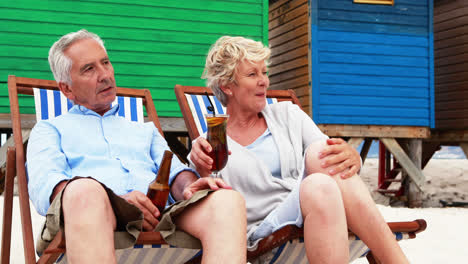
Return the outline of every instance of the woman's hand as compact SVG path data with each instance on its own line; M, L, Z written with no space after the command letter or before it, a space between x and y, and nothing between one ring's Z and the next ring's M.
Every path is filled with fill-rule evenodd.
M327 140L327 146L319 154L319 158L321 161L321 167L324 168L333 167L327 172L331 175L335 175L340 173L341 178L345 179L350 177L357 173L360 169L361 165L361 161L360 156L356 149L353 148L349 145L343 139L339 138L333 138Z
M190 199L195 192L206 189L217 190L221 188L226 189L232 189L232 187L228 185L221 179L219 178L203 177L201 178L200 178L196 181L192 183L185 188L184 187L183 195L184 199Z
M206 177L210 175L213 162L212 158L206 154L211 152L212 148L208 141L204 137L199 137L192 146L190 154L190 160L192 161L201 177Z
M142 211L144 216L143 227L144 231L150 231L154 230L159 222L157 219L161 214L158 209L151 201L146 195L141 192L137 191L132 191L132 192L119 196L124 198L127 202L137 207Z

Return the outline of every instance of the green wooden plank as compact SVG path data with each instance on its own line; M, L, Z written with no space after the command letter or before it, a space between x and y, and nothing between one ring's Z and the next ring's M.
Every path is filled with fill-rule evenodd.
M123 87L134 88L145 88L150 89L164 87L173 89L176 84L191 86L205 86L205 81L199 78L201 76L188 77L188 76L173 78L175 77L155 76L150 76L143 78L139 76L133 75L127 75L119 74L115 76L116 80L117 86Z
M0 31L0 45L15 45L41 47L45 47L50 48L51 45L58 39L58 35L53 35L37 34L33 32L6 32ZM21 27L13 21L1 21L0 24L8 26L0 29L3 30L9 28L16 29ZM32 23L26 23L29 25ZM21 25L26 26L27 25Z
M16 70L29 70L34 71L38 69L47 69L49 68L47 58L46 56L44 59L27 58L23 58L19 61L18 58L7 57L3 57L1 62L0 65L0 70L9 70L7 69Z
M147 75L148 76L154 75L179 77L190 76L200 76L203 69L201 64L193 66L180 64L179 65L157 64L144 64L127 62L125 63L114 63L114 69L116 74L131 74L143 76ZM46 58L42 59L17 58L3 57L0 66L0 71L4 70L21 71L42 71L46 72L49 68L48 62Z
M180 108L177 103L173 101L163 100L153 100L155 104L156 109L158 110L158 112L161 111L166 111L170 112L174 111L179 111L180 109ZM161 109L162 110L159 110L157 109Z
M13 75L21 77L27 77L32 78L45 79L52 80L53 76L49 69L47 68L48 69L36 70L38 69L34 70L12 69L6 69L0 70L0 81L2 81L6 82L8 79L8 75ZM3 57L2 60L3 62Z
M109 51L109 55L112 63L137 63L145 65L147 64L170 65L192 66L203 67L205 62L205 55L177 54L154 53L152 52L138 52L116 51Z
M8 98L9 94L8 96L8 87L7 82L1 82L0 85L0 97L3 98ZM1 99L0 101L1 103Z
M108 16L114 16L136 18L136 17L149 18L153 18L169 20L186 20L204 22L220 22L219 17L221 13L228 14L220 21L224 23L241 24L248 24L257 25L261 23L262 15L262 10L250 8L243 13L238 13L232 12L228 9L231 4L226 3L226 9L214 11L192 9L193 2L187 0L183 7L176 8L157 6L159 7L133 5L114 3L95 3L85 2L47 1L43 2L17 1L13 4L9 1L0 2L0 8L8 8L14 10L36 10L61 13L80 13L84 14L89 13ZM108 11L112 10L111 14Z
M6 45L0 44L0 57L12 57L21 58L31 58L42 59L47 58L48 54L49 48L45 47L41 47L21 46L16 46Z
M152 43L160 41L172 46L172 42L179 43L202 44L211 45L218 38L223 35L240 35L252 38L260 41L262 34L261 27L253 34L245 32L239 33L233 32L234 26L226 26L223 31L218 33L202 32L186 32L170 30L144 29L110 27L95 25L73 24L63 24L29 21L21 21L3 20L0 16L0 24L9 25L2 29L4 34L16 34L11 38L0 38L0 43L10 43L6 40L11 40L11 43L17 43L21 44L26 43L36 43L38 37L27 36L26 38L24 35L30 34L34 36L38 34L47 35L47 43L50 45L57 40L64 34L85 28L89 31L93 32L97 34L106 41L122 42L122 45L131 44L136 40L144 40ZM40 41L39 45L45 45L44 41ZM11 29L15 32L8 32L7 29ZM141 43L144 45L152 45L149 43ZM138 49L138 46L134 47Z
M126 17L108 15L108 16L78 13L59 13L48 11L25 10L17 9L0 9L0 17L4 19L13 20L49 22L67 24L73 24L79 20L83 25L88 26L98 25L105 26L111 25L115 27L138 29L148 29L169 30L189 32L200 32L221 33L225 31L226 26L230 26L234 24L219 22L182 21L162 19L151 19L135 17L130 18ZM252 25L236 24L232 29L233 34L254 34L261 28L257 25ZM217 14L220 21L222 21L223 14Z
M196 56L201 56L206 54L208 49L209 49L210 45L206 44L205 45L184 43L172 43L152 41L130 41L128 40L106 39L103 37L107 49L110 55L115 51L124 51L145 52L149 52L171 54L188 54ZM164 38L160 38L161 40Z
M205 86L205 81L200 78L203 69L205 56L214 41L224 35L240 35L266 42L267 34L265 27L268 15L266 0L231 0L227 1L203 0L186 1L140 0L133 1L123 0L47 1L19 0L14 2L8 1L0 1L0 62L0 112L9 112L9 105L6 80L9 74L24 77L44 79L53 79L47 61L48 49L63 34L85 28L100 35L104 40L115 69L117 85L122 87L139 88L146 88L151 91L160 116L181 116L179 107L175 99L173 88L175 84ZM32 96L20 97L21 113L34 113L34 102Z
M9 107L4 106L0 106L0 113L9 113L10 111Z
M262 41L264 45L268 46L269 28L269 18L268 13L269 15L269 1L267 0L263 0L263 14L267 14L263 16L262 25L263 29L262 36L263 34L263 38Z
M83 0L80 2L88 2L115 3L119 2L120 3L134 6L138 5L146 7L164 7L179 8L187 6L185 5L190 5L190 8L196 10L201 10L224 11L228 10L231 12L243 13L252 12L248 10L259 9L260 4L256 1L245 3L240 3L236 1L231 2L218 0L192 0L188 1L182 0L173 1L161 0L136 0L132 1L124 0L101 0L97 1L89 0Z
M157 74L160 76L183 77L186 76L200 76L203 69L199 67L183 66L161 65L146 65L142 67L140 65L132 63L122 64L114 65L114 69L116 74L127 74L140 76L144 76L146 75L142 75L142 68L145 68L145 72L149 73L147 76L151 76Z

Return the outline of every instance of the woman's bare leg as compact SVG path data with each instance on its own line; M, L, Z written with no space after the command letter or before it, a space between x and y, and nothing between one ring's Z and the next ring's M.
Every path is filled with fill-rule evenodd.
M369 247L377 258L384 263L408 263L406 257L396 241L395 237L389 228L384 219L378 210L366 186L359 176L355 175L347 179L341 179L338 174L330 177L336 181L341 191L349 229L359 236ZM318 152L327 144L324 140L311 145L307 150L306 161L306 173L323 173L327 174L327 170L321 168Z
M300 202L304 223L304 235L306 251L307 256L310 263L348 263L349 259L348 240L348 233L345 212L340 191L335 181L325 174L317 173L307 177L301 182L300 191Z

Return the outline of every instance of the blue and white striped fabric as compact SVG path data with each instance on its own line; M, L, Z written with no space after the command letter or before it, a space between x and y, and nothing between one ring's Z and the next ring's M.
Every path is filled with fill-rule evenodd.
M268 253L262 256L251 262L251 264L264 264L266 263L271 264L275 263L282 264L307 264L308 262L306 255L303 239L296 239L288 242L282 245ZM369 251L368 247L362 242L359 238L352 234L350 234L348 238L349 240L349 264L358 258L366 256ZM397 241L404 239L409 239L409 235L405 233L397 232L395 234Z
M194 117L195 124L200 135L207 131L207 127L204 114L208 113L214 113L208 110L208 106L211 106L209 101L206 95L201 95L185 94L188 103L191 111ZM213 102L215 110L215 114L226 114L226 109L219 101L214 95L210 96L209 97L212 103ZM270 104L278 102L276 98L267 98L267 103Z
M177 248L167 245L147 245L143 246L137 245L132 248L122 249L116 250L116 256L118 264L150 264L154 263L167 264L182 264L201 254L201 250L193 249ZM64 264L68 264L66 257L62 255L60 259L57 263Z
M175 248L168 245L161 245L153 246L149 245L141 246L137 245L133 248L123 249L116 251L117 263L122 264L138 263L145 264L155 263L168 264L182 264L202 253L200 250ZM303 239L296 239L287 242L275 249L250 262L252 264L307 264L308 262L305 251ZM364 257L368 253L369 249L359 238L354 235L350 234L348 238L349 240L349 264L360 257ZM409 235L405 233L395 232L396 240L409 239ZM67 262L66 258L62 257L57 263L66 264Z
M68 99L58 90L53 90L33 88L35 101L36 116L37 120L47 120L56 117L69 111L69 110L74 104ZM144 122L142 98L117 96L112 105L118 104L120 105L118 115L123 117L130 121L140 122Z

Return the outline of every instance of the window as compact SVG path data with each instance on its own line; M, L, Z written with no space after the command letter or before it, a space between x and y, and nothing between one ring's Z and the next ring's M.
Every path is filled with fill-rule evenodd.
M394 5L394 0L353 0L355 4L356 3L373 4L377 4L390 5Z

